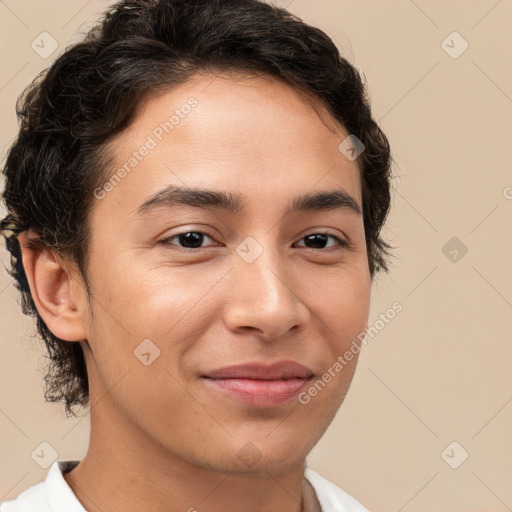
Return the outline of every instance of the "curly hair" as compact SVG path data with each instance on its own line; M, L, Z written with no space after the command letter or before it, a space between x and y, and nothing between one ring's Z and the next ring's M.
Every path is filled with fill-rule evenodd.
M87 261L89 237L89 216L94 200L93 191L108 179L110 156L106 144L132 123L145 96L183 83L199 72L216 70L238 73L243 71L265 73L282 79L299 91L318 99L345 129L363 142L365 149L358 159L361 172L363 216L370 277L382 270L388 272L387 260L392 247L379 236L390 208L390 184L392 159L388 140L373 118L366 88L358 70L343 57L331 39L320 29L307 25L296 15L260 0L124 0L113 5L79 43L68 46L49 68L41 72L19 97L16 106L20 132L8 151L3 170L6 181L3 198L8 212L0 224L10 258L10 273L20 293L22 312L36 318L37 330L47 348L49 361L45 375L45 400L52 402L64 402L67 415L74 415L73 406L86 406L89 401L87 369L81 344L60 339L49 330L36 308L23 267L18 234L29 230L37 235L38 241L76 265L84 281L89 300L91 292L87 276Z

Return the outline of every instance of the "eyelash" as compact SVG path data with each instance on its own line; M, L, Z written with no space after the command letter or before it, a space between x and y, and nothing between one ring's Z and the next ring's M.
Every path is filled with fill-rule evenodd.
M312 235L319 234L327 236L334 239L338 242L338 249L348 249L352 248L352 243L340 238L337 236L327 232L315 232L304 236L300 239L301 241L306 238ZM199 230L188 230L181 232L177 233L170 237L163 239L160 243L167 245L177 245L170 242L170 241L178 237L178 236L190 233L198 233L210 237L213 241L214 239L212 234L208 232ZM196 252L202 249L205 249L205 247L193 248L186 248L177 246L179 251L186 252ZM315 251L320 251L337 250L332 247L329 248L317 249L305 247L307 249Z

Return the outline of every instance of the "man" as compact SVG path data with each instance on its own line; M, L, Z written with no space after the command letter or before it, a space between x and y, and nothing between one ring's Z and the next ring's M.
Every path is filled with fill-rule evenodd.
M390 246L378 236L389 209L390 151L388 141L373 119L360 77L326 35L283 10L257 0L135 0L116 3L84 41L66 50L41 79L33 83L20 102L21 133L6 157L4 199L9 213L2 223L25 313L34 315L53 362L47 381L46 400L64 402L67 409L90 404L91 434L88 452L82 461L55 461L45 480L0 506L0 511L227 511L262 512L365 511L363 504L309 468L305 458L329 426L348 391L355 370L358 350L350 361L337 359L358 341L367 326L372 279L379 270L387 270L385 255Z

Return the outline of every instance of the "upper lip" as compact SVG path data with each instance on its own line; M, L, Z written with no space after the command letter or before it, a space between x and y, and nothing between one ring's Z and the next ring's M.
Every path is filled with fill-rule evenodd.
M297 378L307 379L313 376L313 372L307 367L294 361L287 360L278 362L271 364L266 364L255 362L244 364L233 365L210 371L202 376L204 377L218 379L241 378L250 379L271 380Z

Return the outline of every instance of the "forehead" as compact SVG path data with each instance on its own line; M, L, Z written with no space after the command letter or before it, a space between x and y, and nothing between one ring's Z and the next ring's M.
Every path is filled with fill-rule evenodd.
M257 190L264 186L269 190L288 190L294 195L304 194L308 188L314 189L317 185L323 189L343 186L361 206L359 166L342 155L337 146L349 135L330 115L320 101L302 94L282 80L266 75L241 75L237 76L198 74L187 82L166 91L148 96L140 107L134 122L109 145L110 152L114 155L113 174L124 166L126 176L110 195L123 194L148 196L168 184L202 187L226 190L229 186ZM145 147L144 156L134 154Z

